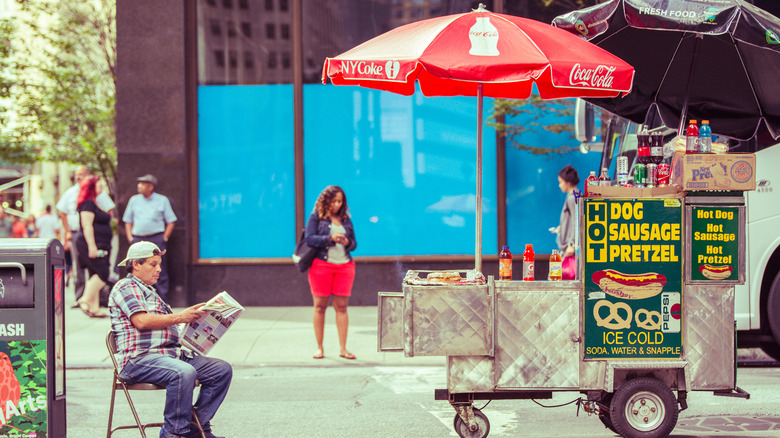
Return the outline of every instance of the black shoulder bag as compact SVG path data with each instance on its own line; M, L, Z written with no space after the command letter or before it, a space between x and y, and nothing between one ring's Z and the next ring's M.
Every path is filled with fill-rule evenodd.
M317 252L317 248L311 247L305 242L305 228L301 233L301 234L292 256L293 261L300 272L304 272L309 269L314 259Z

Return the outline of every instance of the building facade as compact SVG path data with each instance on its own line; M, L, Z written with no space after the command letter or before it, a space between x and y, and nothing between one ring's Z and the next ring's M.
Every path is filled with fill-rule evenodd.
M341 185L347 194L357 237L357 275L351 304L374 305L378 291L398 291L407 269L469 269L474 267L475 204L476 99L472 97L428 98L418 93L410 97L372 90L320 83L323 61L397 26L433 16L467 12L480 2L449 0L185 0L166 2L138 0L117 3L118 76L117 93L118 205L121 213L135 190L135 178L149 172L159 177L158 191L170 198L179 219L169 245L172 304L184 305L202 301L225 289L245 305L309 305L311 301L306 275L298 273L289 256L320 191L329 184ZM575 164L583 178L598 165L598 155L574 153L539 157L506 144L487 126L483 138L483 273L496 274L498 248L507 243L519 254L525 243L532 243L541 258L556 246L548 228L556 226L564 198L557 186L557 171L566 164ZM524 142L541 145L578 145L569 133L557 134L530 130ZM563 122L552 116L528 122L543 125ZM485 99L485 108L492 108L492 99Z

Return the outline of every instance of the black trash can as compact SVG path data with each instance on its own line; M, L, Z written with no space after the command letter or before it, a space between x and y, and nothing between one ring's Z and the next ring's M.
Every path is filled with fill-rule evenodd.
M0 437L37 437L58 438L67 436L66 422L64 305L65 255L63 246L56 239L21 239L1 238L0 243Z

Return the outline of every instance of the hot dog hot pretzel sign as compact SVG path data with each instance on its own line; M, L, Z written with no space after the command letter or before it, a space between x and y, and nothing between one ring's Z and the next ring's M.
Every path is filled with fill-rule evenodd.
M680 199L601 199L589 198L584 200L583 222L584 226L584 274L583 281L585 358L599 359L606 358L645 359L678 358L682 355L682 294L683 238L682 203Z

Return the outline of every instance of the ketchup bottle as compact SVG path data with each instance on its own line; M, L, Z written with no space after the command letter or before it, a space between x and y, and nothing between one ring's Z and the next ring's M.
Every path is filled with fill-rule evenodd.
M534 281L534 261L535 255L531 244L526 244L525 250L523 254L523 281Z
M549 281L558 281L562 280L562 261L561 256L558 251L554 249L550 257L549 264Z
M510 251L508 246L504 245L499 255L499 280L512 281L512 255Z

